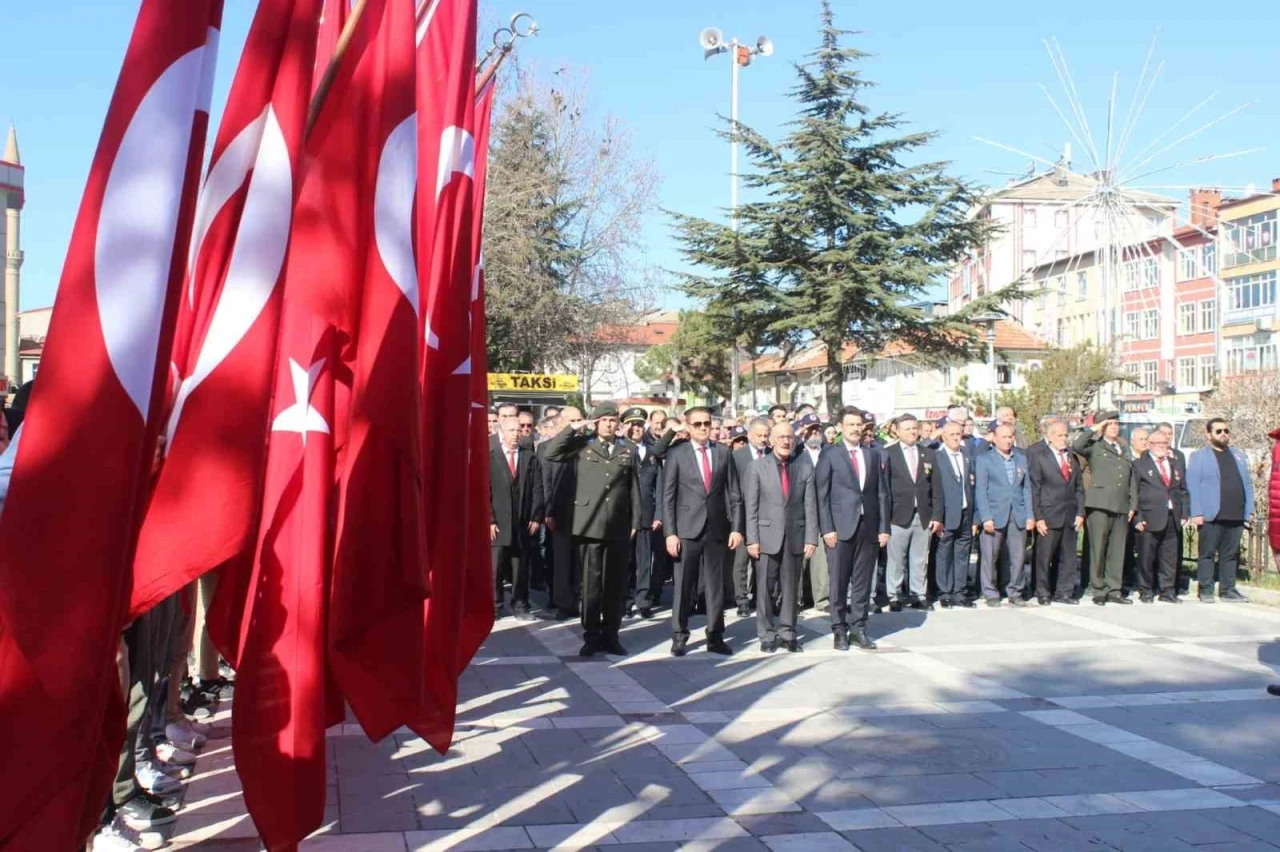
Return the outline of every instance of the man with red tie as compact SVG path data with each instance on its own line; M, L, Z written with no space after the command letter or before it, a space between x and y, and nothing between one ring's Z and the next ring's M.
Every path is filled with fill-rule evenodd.
M725 572L728 553L742 545L744 520L741 491L736 468L728 448L711 440L712 418L709 408L695 407L686 411L685 418L689 440L669 448L664 462L663 513L667 553L675 560L672 656L685 656L689 634L688 619L697 591L699 574L705 577L707 620L707 651L730 656L732 651L723 638L724 626Z
M1074 592L1079 580L1077 548L1077 534L1084 523L1084 491L1080 464L1068 447L1068 426L1064 420L1051 419L1043 426L1044 440L1028 448L1027 453L1036 533L1034 552L1036 597L1040 605L1048 605L1051 601L1071 605L1078 604ZM1051 591L1051 573L1056 564L1057 580Z
M532 448L520 440L519 427L515 417L500 421L497 439L490 447L491 511L490 536L495 589L495 617L500 617L503 601L503 574L510 574L512 585L511 608L517 620L530 621L534 619L530 611L528 566L525 560L526 539L537 535L541 521L545 516L543 482L538 461Z
M1168 435L1158 430L1150 434L1147 452L1134 461L1131 470L1131 504L1135 511L1133 518L1139 547L1138 584L1142 603L1153 603L1156 591L1154 581L1158 562L1160 601L1168 603L1180 603L1177 594L1177 545L1190 513L1190 498L1185 479L1171 455Z
M871 587L880 548L888 544L890 516L882 450L873 446L862 446L863 411L851 406L842 409L840 425L843 439L823 450L815 473L820 527L828 558L830 606L834 647L838 650L849 650L851 640L864 650L873 650L876 646L866 633Z

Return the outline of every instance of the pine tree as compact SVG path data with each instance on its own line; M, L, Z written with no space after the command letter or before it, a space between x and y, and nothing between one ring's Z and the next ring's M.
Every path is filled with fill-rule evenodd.
M808 62L796 68L800 80L792 94L801 109L783 139L776 144L744 125L730 126L725 134L736 133L754 170L742 177L752 201L738 207L741 228L676 214L677 235L686 260L710 272L684 276L683 290L704 302L728 339L747 337L758 347L769 346L787 350L816 339L827 345L826 397L830 412L841 407L842 351L849 342L862 352L878 353L891 340L909 344L921 359L966 358L976 338L975 316L989 313L1018 292L1012 287L989 294L946 317L932 317L916 306L948 268L986 241L991 226L968 214L980 197L974 186L947 174L945 162L910 163L937 135L928 131L899 135L906 120L898 113L873 113L859 98L871 85L855 67L864 54L839 42L850 33L836 28L828 0L823 0L821 43Z

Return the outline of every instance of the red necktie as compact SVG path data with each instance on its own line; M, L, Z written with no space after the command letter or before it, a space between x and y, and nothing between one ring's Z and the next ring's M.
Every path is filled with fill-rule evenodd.
M861 488L860 477L860 468L857 450L850 450L850 456L852 468L855 480Z
M1166 467L1166 459L1162 458L1157 462L1163 483L1167 488L1172 483Z
M782 493L785 501L789 499L790 489L788 466L785 462L779 464L779 469L780 473Z
M513 479L516 477L517 466L516 455L516 449L512 449L508 451L508 463L510 472Z
M1070 465L1065 451L1059 451L1060 459L1060 467L1064 480L1069 481L1071 473Z
M707 446L698 448L701 455L701 461L700 463L705 492L709 494L711 489L712 475Z

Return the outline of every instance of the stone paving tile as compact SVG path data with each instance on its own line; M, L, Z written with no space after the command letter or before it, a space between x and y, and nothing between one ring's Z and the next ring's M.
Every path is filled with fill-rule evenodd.
M772 852L859 852L857 848L840 835L833 831L799 833L762 837L761 839Z

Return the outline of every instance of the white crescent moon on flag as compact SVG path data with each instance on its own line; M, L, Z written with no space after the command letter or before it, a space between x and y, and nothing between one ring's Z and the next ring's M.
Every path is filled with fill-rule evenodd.
M466 129L456 126L448 126L442 133L441 138L436 193L437 199L452 179L452 174L461 174L474 179L475 144L472 136Z
M413 245L413 216L417 177L417 162L416 113L412 113L388 135L379 159L374 204L374 234L379 256L385 269L414 310L418 312L418 283Z
M261 136L232 254L216 307L192 373L181 383L167 429L167 437L171 443L185 402L195 388L211 374L233 350L257 319L276 287L285 258L289 239L294 192L292 166L287 143L273 109L269 106L263 116ZM234 194L234 187L226 196Z
M142 99L122 137L107 178L99 211L94 252L94 274L97 305L106 353L119 382L144 419L148 417L160 330L196 112L200 105L206 46L201 46L180 57L161 74Z

